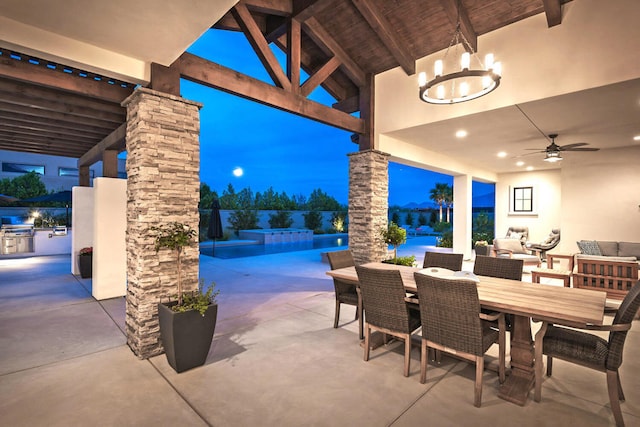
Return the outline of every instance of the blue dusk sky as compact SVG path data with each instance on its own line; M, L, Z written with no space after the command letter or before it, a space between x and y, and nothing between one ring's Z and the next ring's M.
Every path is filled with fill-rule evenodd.
M220 194L230 182L237 191L248 186L254 192L262 192L271 187L278 192L286 192L289 196L302 194L307 197L315 189L319 188L343 204L348 203L348 174L349 160L347 154L358 151L358 146L350 141L351 133L188 81L181 80L182 97L205 104L200 112L201 122L201 180ZM187 50L192 53L271 84L273 83L242 33L219 30L209 30ZM453 177L390 162L389 171L389 204L402 206L412 202L421 203L429 200L429 192L436 182L453 183ZM310 95L310 99L329 106L336 101L320 87ZM474 183L474 196L492 192L491 186ZM273 49L280 62L284 63L285 55L277 49ZM234 176L233 171L240 167L244 173L240 176Z

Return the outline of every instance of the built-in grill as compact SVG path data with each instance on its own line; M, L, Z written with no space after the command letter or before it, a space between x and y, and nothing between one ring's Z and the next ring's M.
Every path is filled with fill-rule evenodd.
M1 244L0 249L0 254L10 254L34 252L34 229L33 225L27 224L2 224L0 231Z

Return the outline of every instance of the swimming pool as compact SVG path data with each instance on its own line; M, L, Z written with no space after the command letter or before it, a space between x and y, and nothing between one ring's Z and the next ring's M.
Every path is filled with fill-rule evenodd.
M304 241L288 243L237 245L230 245L216 246L213 252L213 256L217 258L227 259L248 257L288 252L300 251L318 249L343 247L346 249L348 245L348 234L339 234L337 235L315 236L312 241ZM212 256L212 244L205 243L199 248L202 255Z

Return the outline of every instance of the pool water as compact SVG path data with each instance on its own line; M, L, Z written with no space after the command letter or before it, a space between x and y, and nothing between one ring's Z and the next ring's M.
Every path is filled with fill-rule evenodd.
M343 235L327 237L316 237L311 241L305 241L288 243L264 244L239 245L231 246L218 246L212 248L213 244L204 243L200 248L200 254L225 259L248 257L279 253L299 251L328 248L335 248L342 247L346 249L348 245L348 236L343 234Z

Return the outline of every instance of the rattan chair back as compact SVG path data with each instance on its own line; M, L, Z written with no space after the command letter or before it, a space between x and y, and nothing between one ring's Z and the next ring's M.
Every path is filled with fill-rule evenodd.
M475 281L465 280L453 280L416 273L415 278L419 298L423 337L428 340L454 350L464 352L478 356L484 355L485 349L483 345L483 331L480 316L480 305Z
M426 251L423 263L423 268L432 267L445 268L454 271L460 271L462 268L463 258L464 254L450 253L432 252Z
M640 307L640 281L638 281L626 295L617 312L612 323L615 324L631 324ZM606 368L610 370L615 370L619 368L622 363L622 356L624 345L628 331L611 331L609 337L609 352L606 364Z
M416 328L410 329L409 311L405 298L405 292L400 272L396 270L373 269L361 266L356 267L363 299L363 304L366 309L366 322L373 326L403 333L409 333Z
M327 252L327 257L332 271L333 270L346 267L354 266L355 264L352 254L350 250L339 250L341 251Z
M476 256L473 271L475 275L486 276L516 280L522 280L522 276L524 261L520 259L503 258L484 256Z

